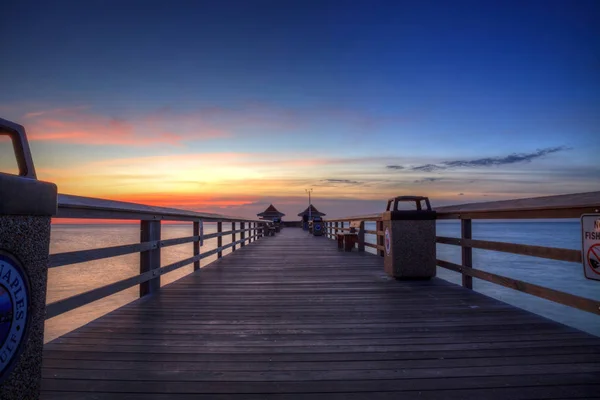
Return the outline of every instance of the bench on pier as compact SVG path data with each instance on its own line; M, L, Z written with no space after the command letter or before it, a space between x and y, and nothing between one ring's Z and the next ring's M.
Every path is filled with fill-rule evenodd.
M277 231L276 226L272 223L269 223L265 224L265 236L275 236L275 234Z
M343 249L348 252L352 251L358 241L358 232L360 229L361 221L350 221L349 227L349 231L345 232L337 233L336 235L339 249Z

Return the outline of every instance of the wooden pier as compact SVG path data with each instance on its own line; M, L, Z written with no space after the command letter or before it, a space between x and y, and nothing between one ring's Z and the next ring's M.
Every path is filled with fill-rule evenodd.
M592 319L600 316L600 301L487 271L473 264L473 248L581 264L589 259L581 250L481 240L473 236L472 219L565 219L592 213L596 227L600 219L600 192L586 193L432 208L427 197L407 196L390 199L385 213L313 222L314 236L300 229L255 219L60 194L54 184L38 181L23 126L0 119L0 133L12 139L20 175L0 174L0 301L4 315L0 333L0 399L5 400L53 400L96 399L138 400L195 399L468 399L600 399L600 338L544 318L473 291L473 279L483 280L590 313ZM139 224L140 242L49 255L52 217L127 221ZM46 304L47 270L135 253L139 254L139 274ZM141 298L44 345L44 321L137 286ZM161 248L191 244L193 256L163 266ZM166 239L161 236L162 221L188 223L190 236ZM437 219L460 220L461 238L436 236ZM461 263L436 258L436 244L460 246ZM161 276L192 264L194 273L161 288ZM455 285L434 277L438 266L461 274L463 285ZM415 201L415 210L399 210L398 201ZM200 261L213 255L218 260L201 269ZM349 252L341 251L330 238L338 238ZM586 271L595 275L597 266L586 263ZM422 280L397 280L393 278L418 278ZM215 240L209 248L202 243Z
M310 235L298 228L285 228L278 236L261 239L155 292L110 313L44 346L42 399L68 400L73 399L318 399L549 399L600 398L600 339L440 279L425 281L396 281L383 272L383 258L368 253L340 252L333 241Z

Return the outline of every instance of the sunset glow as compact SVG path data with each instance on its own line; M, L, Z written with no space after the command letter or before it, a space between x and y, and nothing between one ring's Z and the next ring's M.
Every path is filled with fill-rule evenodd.
M502 2L476 8L466 3L441 4L435 12L418 2L394 2L380 8L363 3L342 10L331 4L323 9L305 5L243 10L217 5L175 13L163 6L113 10L124 18L114 21L99 10L119 6L110 2L78 18L79 4L66 7L42 5L26 19L18 3L8 8L7 17L24 21L19 30L2 29L1 53L11 55L1 75L0 117L25 125L40 179L55 182L62 193L251 217L273 203L291 219L307 205L304 189L313 188L314 204L330 216L381 212L387 198L399 195L427 195L438 205L598 190L600 179L600 84L596 58L600 44L593 1L570 9L567 2L553 2L553 7L505 7ZM0 171L15 172L10 142L0 139ZM71 36L76 20L80 39Z

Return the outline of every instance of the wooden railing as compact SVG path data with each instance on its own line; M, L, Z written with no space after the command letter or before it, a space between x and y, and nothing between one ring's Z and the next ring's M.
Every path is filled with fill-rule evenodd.
M499 219L513 220L534 219L556 219L579 218L583 214L600 212L600 192L585 193L491 202L442 207L435 209L438 220L461 220L461 238L436 236L436 243L461 246L461 265L437 258L437 266L460 273L462 277L462 286L472 290L474 278L480 279L595 314L600 315L600 301L571 294L474 268L472 250L474 248L576 263L582 263L582 255L580 250L480 240L472 239L472 220ZM364 247L374 248L379 256L384 256L384 235L380 213L368 215L335 219L329 219L325 221L327 237L332 238L339 232L350 231L343 224L350 221L363 221L362 228L365 221L376 221L376 230L364 230L362 237L364 242L364 233L375 235L378 243L364 243Z
M195 271L200 269L200 260L216 254L219 259L223 256L223 251L230 248L234 251L238 245L242 247L262 237L263 221L206 213L201 213L169 208L156 207L138 204L59 194L57 218L132 220L140 221L140 243L53 254L50 257L49 268L61 267L73 264L136 253L140 253L140 269L138 275L48 304L46 319L52 318L69 311L137 285L140 289L140 296L144 296L160 289L160 276L193 263ZM162 267L160 250L165 247L179 245L187 243L193 243L193 256ZM192 222L192 235L187 237L162 240L161 235L161 221L185 221ZM200 227L202 222L217 222L217 232L201 236ZM203 253L200 252L200 240L217 239L217 248ZM223 246L222 237L231 235L231 243ZM232 224L232 230L223 232L223 222ZM236 234L241 234L238 240Z

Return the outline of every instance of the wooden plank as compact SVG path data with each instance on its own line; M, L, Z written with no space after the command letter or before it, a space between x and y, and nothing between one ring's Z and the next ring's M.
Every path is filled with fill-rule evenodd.
M152 241L148 242L138 243L133 244L116 246L94 249L60 253L50 255L49 268L57 267L96 260L124 255L139 252L147 251L155 248L159 245L159 241Z
M588 192L584 193L510 200L467 204L435 208L439 219L508 219L563 218L579 218L582 214L600 212L600 192Z
M221 248L222 246L222 236L220 235L222 232L222 222L220 221L218 222L217 223L217 233L218 234L217 248ZM217 255L218 259L222 258L222 251L218 251Z
M581 250L568 249L528 245L502 242L467 239L462 239L446 237L436 237L436 243L462 246L469 248L474 248L497 251L555 260L571 262L581 263Z
M245 224L244 222L240 222L240 239L242 239L240 246L242 249L245 245L245 233L246 229L245 228Z
M357 232L358 238L357 247L359 252L364 252L365 250L365 223L364 221L360 221L358 229L358 234Z
M196 221L200 219L207 221L255 221L257 220L209 213L201 213L190 211L125 202L94 198L62 194L58 194L58 212L56 217L63 218L119 219L132 220L152 220L150 221L162 220Z
M377 238L377 243L378 255L382 257L386 256L385 255L385 250L384 235L379 235L379 232L383 232L383 221L379 220L376 225L378 233Z
M245 247L161 289L160 294L135 301L45 345L41 399L60 398L140 399L199 398L278 398L393 399L404 398L493 399L516 398L593 398L600 387L600 339L436 278L428 281L394 281L385 276L382 258L366 253L339 252L333 242L287 227L278 235ZM234 245L228 243L200 256L207 256Z
M328 219L325 221L334 222L347 222L355 220L370 221L377 221L381 220L381 213L376 213L378 214L372 214L357 216L348 217L333 219Z
M236 222L232 222L231 224L232 228L232 236L231 240L232 244L232 251L233 253L236 249L236 244L235 246L236 240Z
M193 253L194 257L197 257L200 253L200 245L199 240L195 240L193 244ZM199 239L200 233L200 222L196 221L193 224L193 233L194 237L198 237ZM200 269L200 261L198 260L194 262L194 271L196 271Z
M559 291L519 280L464 266L437 259L437 265L454 271L494 283L555 302L585 311L595 314L600 315L600 301L594 300Z
M472 239L472 221L469 219L462 219L461 222L461 238L463 243L468 240ZM473 267L472 249L471 247L463 246L461 249L462 265L469 267ZM462 274L462 286L468 289L473 289L472 277L466 274Z
M161 260L161 252L160 247L157 247L140 254L140 266L139 270L141 275L147 272L152 274L153 278L140 283L139 292L140 297L156 292L160 289L160 276L154 271L160 268ZM161 239L161 221L144 221L140 221L140 242L157 241Z
M198 235L195 235L187 237L178 238L161 240L159 243L161 248L166 247L184 244L194 242L200 242L199 229L198 227Z

